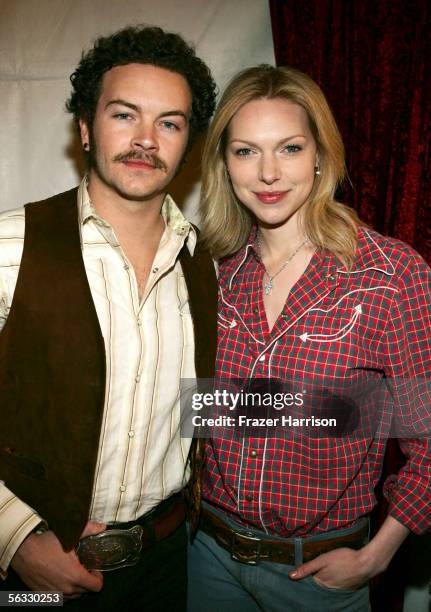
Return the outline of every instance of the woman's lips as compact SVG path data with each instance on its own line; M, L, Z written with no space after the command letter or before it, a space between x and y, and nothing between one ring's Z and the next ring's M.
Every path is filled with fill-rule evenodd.
M256 197L261 201L261 202L270 204L275 203L276 203L282 200L288 192L289 191L276 191L278 192L273 191L275 192L255 192Z

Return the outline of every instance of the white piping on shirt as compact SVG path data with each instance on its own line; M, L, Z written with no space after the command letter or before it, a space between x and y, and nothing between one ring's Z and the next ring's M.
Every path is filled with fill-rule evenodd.
M392 272L373 266L369 266L368 268L361 268L363 269L353 271L349 270L337 269L337 272L344 274L355 274L362 273L369 270L375 270L380 272L388 276L393 276L395 273L395 269L392 263L388 257L381 248L372 237L368 231L364 227L364 231L368 237L373 243L380 252L385 260L387 261L391 268Z
M328 291L321 296L316 303L311 306L295 319L276 336L267 346L256 358L252 369L249 378L253 378L255 368L259 361L261 357L273 347L276 342L300 320L314 308L316 304L318 304L329 295L330 291Z
M265 442L263 451L262 464L260 476L259 491L258 503L259 511L259 516L261 524L265 532L268 533L268 531L264 523L262 511L262 493L264 474L268 436L265 437ZM268 367L268 377L271 378L271 368L273 355L277 345L277 342L275 342L269 358Z
M255 337L236 308L236 307L229 303L225 298L223 292L223 290L220 286L220 294L222 301L226 306L235 311L236 315L243 325L250 336L254 339L257 344L265 345L265 343ZM236 322L234 320L230 324L231 329L236 326Z
M251 248L252 244L250 243L246 245L243 258L236 269L232 274L229 283L229 291L233 290L232 289L232 285L234 278L245 261L248 255L248 249Z
M224 317L221 313L218 313L219 318L221 319L230 326L231 322L228 318Z
M340 302L350 295L357 293L363 292L374 291L380 289L387 289L399 293L399 290L394 287L384 285L380 285L375 287L355 289L343 294L337 302L327 309L319 308L312 308L311 311L327 313L331 312L335 308L340 304Z
M353 316L349 322L345 326L341 328L337 332L330 334L309 334L306 332L298 337L304 342L308 340L323 342L329 342L340 339L349 333L354 326L357 320L362 312L362 306L363 305L359 304L354 307L355 312Z

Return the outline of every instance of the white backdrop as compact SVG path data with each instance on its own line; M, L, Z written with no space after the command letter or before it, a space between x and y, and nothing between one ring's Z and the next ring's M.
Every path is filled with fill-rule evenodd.
M108 34L126 25L147 23L180 33L187 41L195 44L198 53L209 65L221 90L232 75L242 68L261 62L274 63L268 0L0 0L0 205L0 211L14 208L26 202L55 194L76 185L83 170L83 160L70 115L64 111L64 103L70 92L69 76L78 63L83 49L88 49L99 35ZM199 143L171 190L191 220L196 220L200 155Z

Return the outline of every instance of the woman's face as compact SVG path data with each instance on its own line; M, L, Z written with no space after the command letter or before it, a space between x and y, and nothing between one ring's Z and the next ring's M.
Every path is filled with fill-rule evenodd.
M316 143L309 128L306 112L301 106L281 98L268 99L262 98L246 103L234 116L229 125L226 153L226 162L234 191L239 200L256 216L259 224L265 227L296 226L299 212L312 190L318 158Z

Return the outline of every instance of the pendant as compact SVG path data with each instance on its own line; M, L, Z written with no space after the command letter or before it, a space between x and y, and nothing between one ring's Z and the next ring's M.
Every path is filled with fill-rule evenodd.
M272 292L273 286L272 281L270 278L267 284L266 282L263 286L264 291L265 295L270 295Z

